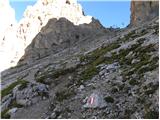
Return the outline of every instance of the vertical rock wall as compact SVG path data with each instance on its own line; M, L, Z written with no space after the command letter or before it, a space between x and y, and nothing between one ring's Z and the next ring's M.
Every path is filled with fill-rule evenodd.
M131 18L130 25L137 25L144 22L151 20L155 17L159 16L159 1L136 1L132 0L131 3Z

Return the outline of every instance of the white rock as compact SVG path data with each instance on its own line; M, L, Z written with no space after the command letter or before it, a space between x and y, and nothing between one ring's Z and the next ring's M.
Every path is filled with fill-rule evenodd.
M103 95L98 92L95 92L91 94L88 98L86 104L82 107L87 108L102 108L106 106L106 102L104 100Z
M137 59L133 59L131 63L134 64L139 62L140 60Z
M56 114L57 113L53 112L50 117L51 119L55 119L56 118Z
M84 85L80 85L79 89L78 87L79 91L82 91L84 89Z

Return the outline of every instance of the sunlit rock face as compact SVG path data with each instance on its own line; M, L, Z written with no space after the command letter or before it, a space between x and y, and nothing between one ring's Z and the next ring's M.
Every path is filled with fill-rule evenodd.
M85 16L83 12L82 8L80 4L78 4L76 0L38 0L36 4L33 6L28 6L24 13L24 15L17 25L15 22L14 11L10 6L8 1L4 0L0 2L0 15L6 17L1 18L2 22L0 22L4 27L0 33L0 52L1 58L0 71L16 65L19 60L24 53L25 48L29 45L34 37L38 34L42 27L46 25L49 19L54 18L58 19L62 17L64 17L70 21L75 25L77 25L85 23L89 24L92 20L92 16Z

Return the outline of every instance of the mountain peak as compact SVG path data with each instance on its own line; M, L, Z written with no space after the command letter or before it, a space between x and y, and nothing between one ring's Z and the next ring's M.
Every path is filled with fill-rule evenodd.
M32 6L28 6L24 13L23 17L19 22L19 23L12 25L15 27L10 28L9 32L5 33L6 34L1 33L0 36L1 36L0 41L4 43L3 44L2 48L3 50L0 54L4 60L3 61L0 66L4 66L3 70L12 66L15 66L20 58L23 56L25 48L30 44L35 36L40 32L41 28L47 24L49 19L54 18L59 19L63 17L70 21L71 22L75 25L78 25L86 23L88 24L92 21L92 17L90 16L85 16L83 12L82 8L80 4L78 4L76 0L39 0ZM12 44L13 45L8 45L8 44ZM10 56L9 58L6 56Z

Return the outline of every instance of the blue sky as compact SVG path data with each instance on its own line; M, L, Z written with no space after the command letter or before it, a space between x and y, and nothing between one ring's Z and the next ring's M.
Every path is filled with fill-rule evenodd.
M124 27L128 25L130 20L130 2L129 0L123 1L107 1L103 0L99 1L94 0L82 0L78 2L81 4L86 15L90 15L94 17L99 20L104 25L102 26L108 27L112 26L113 27ZM24 0L10 0L10 2L11 6L15 9L16 13L16 18L18 22L22 17L24 11L28 5L34 5L35 3L35 1L31 0L28 1Z

